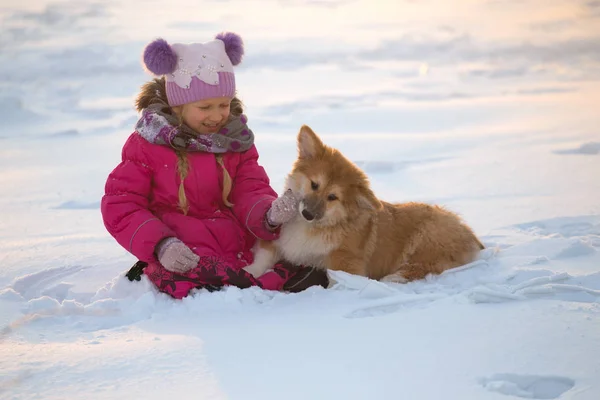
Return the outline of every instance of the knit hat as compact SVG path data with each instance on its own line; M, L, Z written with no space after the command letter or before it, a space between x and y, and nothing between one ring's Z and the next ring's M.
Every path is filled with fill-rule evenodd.
M240 36L231 32L219 33L214 40L204 43L197 43L183 44L179 43L169 44L163 39L157 39L146 46L143 55L143 62L148 71L156 75L164 75L166 80L166 89L169 106L176 106L215 97L235 97L235 79L233 66L240 63L244 52L243 43Z

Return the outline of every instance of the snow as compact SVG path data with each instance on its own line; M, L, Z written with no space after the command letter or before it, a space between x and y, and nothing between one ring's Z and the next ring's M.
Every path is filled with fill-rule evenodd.
M598 1L496 1L437 4L430 1L372 2L365 0L261 0L252 7L236 2L175 0L168 8L156 0L98 3L7 0L0 7L0 227L0 399L89 399L189 397L208 399L384 399L439 400L565 399L592 400L600 399L600 119L598 113L600 78ZM295 135L302 124L308 124L329 144L337 147L368 173L377 194L387 201L429 201L455 210L470 224L487 247L475 262L422 281L405 284L381 283L342 273L331 273L337 284L331 289L314 288L295 294L233 288L211 293L201 289L179 302L157 292L146 279L130 283L123 275L135 261L105 231L98 208L106 177L119 160L121 147L136 121L132 98L148 76L138 63L142 47L159 35L171 41L204 40L223 30L236 30L246 41L247 55L237 71L237 81L265 167L278 191L296 155ZM192 12L206 6L211 12Z

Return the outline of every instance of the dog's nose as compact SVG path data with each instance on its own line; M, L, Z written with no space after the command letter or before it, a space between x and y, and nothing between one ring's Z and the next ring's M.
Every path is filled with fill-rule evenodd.
M309 221L312 221L314 219L314 215L310 213L310 212L305 209L303 211L302 209L302 214L305 219Z

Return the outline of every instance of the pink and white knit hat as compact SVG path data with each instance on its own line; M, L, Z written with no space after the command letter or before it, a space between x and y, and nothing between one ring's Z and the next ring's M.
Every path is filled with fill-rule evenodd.
M164 75L166 79L166 89L168 101L171 107L215 97L235 97L235 78L233 67L241 62L244 52L243 43L240 36L231 32L219 33L214 40L204 43L180 44L182 43L169 44L163 39L157 39L146 46L143 55L143 62L148 71L156 75Z

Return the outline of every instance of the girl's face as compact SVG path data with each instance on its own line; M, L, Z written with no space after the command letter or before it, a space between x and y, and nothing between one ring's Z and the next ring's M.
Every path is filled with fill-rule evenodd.
M175 112L183 118L183 122L199 134L209 134L218 132L226 123L230 114L230 105L233 98L227 97L213 98L207 99L192 103L188 103L178 107L174 107Z

